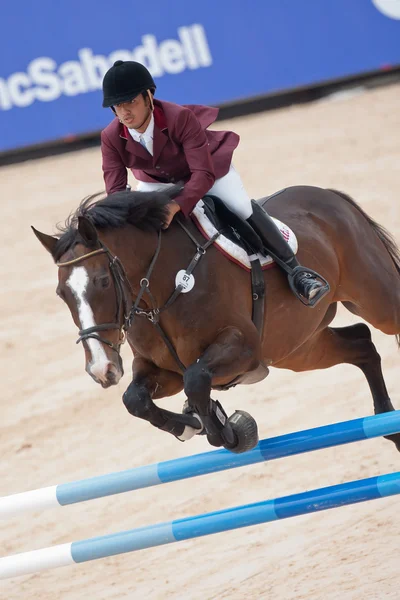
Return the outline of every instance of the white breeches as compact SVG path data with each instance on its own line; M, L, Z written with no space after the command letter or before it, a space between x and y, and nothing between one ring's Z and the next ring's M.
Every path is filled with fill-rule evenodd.
M216 180L208 193L218 196L233 212L244 219L250 218L252 211L251 201L243 185L243 184L240 176L231 163L230 169L227 174L221 178ZM139 182L136 189L144 192L155 191L159 191L173 186L175 184L166 183Z

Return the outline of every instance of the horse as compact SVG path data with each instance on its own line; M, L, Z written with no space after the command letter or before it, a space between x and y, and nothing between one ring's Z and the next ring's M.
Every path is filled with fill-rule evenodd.
M258 443L257 423L246 411L237 411L228 417L221 404L211 397L212 390L226 389L238 383L255 382L266 376L270 367L289 369L296 372L324 369L343 363L356 365L367 379L372 396L375 415L394 410L381 370L381 359L372 341L370 329L366 322L344 327L330 327L340 301L347 309L387 335L394 335L400 347L400 251L390 233L373 219L348 195L339 191L309 186L293 186L258 201L260 206L268 206L268 212L289 226L297 235L300 261L318 272L329 282L330 292L313 308L306 307L292 294L283 271L276 267L263 272L267 292L264 302L264 324L262 336L252 321L252 295L249 273L230 261L209 242L205 243L193 222L175 217L168 229L164 227L167 204L181 191L176 187L160 192L127 191L85 198L55 236L32 230L58 266L57 294L68 306L84 346L86 370L92 378L104 388L117 384L122 376L121 344L127 339L133 354L132 379L122 398L129 413L184 441L197 434L205 435L212 446L222 446L237 453L249 450ZM178 394L183 389L188 398L180 414L158 407L154 400ZM196 270L187 289L177 275L195 264ZM388 437L400 449L400 433Z

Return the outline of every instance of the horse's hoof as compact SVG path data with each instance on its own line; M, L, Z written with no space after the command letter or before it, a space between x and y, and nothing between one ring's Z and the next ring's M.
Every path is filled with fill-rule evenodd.
M257 423L253 417L248 413L241 410L237 410L229 417L228 422L229 425L233 431L236 443L233 445L224 445L229 451L236 453L242 453L252 449L257 445L259 440Z

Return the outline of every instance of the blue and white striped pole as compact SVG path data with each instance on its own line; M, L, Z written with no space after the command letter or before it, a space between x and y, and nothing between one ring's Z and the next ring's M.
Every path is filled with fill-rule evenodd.
M394 495L400 494L400 472L380 476L318 489L277 499L255 503L158 524L99 537L10 556L0 559L0 579L18 576L53 568L70 565L194 538L315 512Z
M0 518L5 518L29 511L67 505L180 480L298 454L400 432L400 410L387 413L343 422L262 440L253 450L240 454L235 454L226 450L218 450L108 474L70 483L62 484L0 498Z

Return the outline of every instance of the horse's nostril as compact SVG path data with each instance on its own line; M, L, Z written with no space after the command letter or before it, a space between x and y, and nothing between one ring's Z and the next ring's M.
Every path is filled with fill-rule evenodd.
M115 383L117 378L115 373L112 370L108 370L106 373L106 377L107 381L111 384Z

